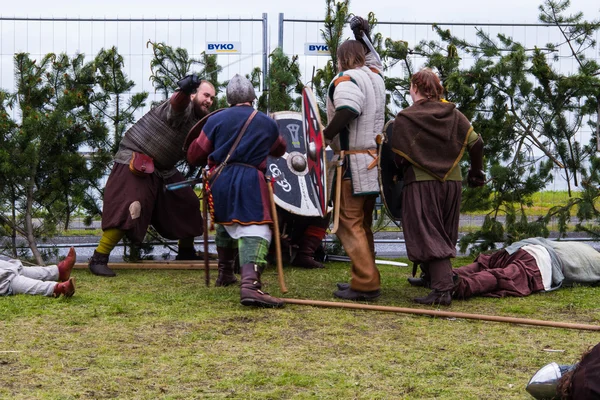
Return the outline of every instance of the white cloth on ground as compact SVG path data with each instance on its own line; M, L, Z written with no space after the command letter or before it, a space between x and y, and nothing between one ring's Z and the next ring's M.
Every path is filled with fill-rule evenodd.
M550 255L547 249L540 245L526 245L521 248L532 256L533 256L540 271L542 278L544 290L550 290L552 287L552 267Z

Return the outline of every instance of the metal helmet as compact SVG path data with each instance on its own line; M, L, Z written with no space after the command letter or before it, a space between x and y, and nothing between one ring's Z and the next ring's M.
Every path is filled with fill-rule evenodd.
M256 97L255 91L253 86L250 80L238 74L236 74L229 82L226 89L226 96L228 104L233 105L249 102L251 103Z
M542 400L546 399L549 400L555 398L557 395L557 385L564 374L575 368L577 364L571 365L558 365L555 361L539 369L530 380L526 387L527 392L532 395L535 399Z

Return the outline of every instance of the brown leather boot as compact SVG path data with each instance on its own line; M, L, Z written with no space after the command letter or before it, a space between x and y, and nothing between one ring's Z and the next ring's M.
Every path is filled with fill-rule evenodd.
M314 257L315 252L323 240L315 236L311 235L305 235L301 240L299 244L298 252L290 265L309 269L324 268L323 264L315 260Z
M104 254L94 251L93 256L89 260L88 267L93 274L95 275L107 277L113 277L117 275L107 266L109 259L109 254Z
M183 260L196 261L203 260L204 258L202 253L200 253L196 252L195 248L179 247L177 257L176 255L175 260Z
M449 306L452 300L452 296L459 286L461 281L461 277L454 273L452 278L453 282L453 287L451 290L443 291L434 290L424 297L414 298L413 301L420 304L431 305L436 305Z
M431 284L429 276L423 273L418 278L416 277L411 277L407 278L408 283L412 286L430 288L430 284Z
M58 298L61 294L65 297L72 297L75 292L75 287L74 278L70 278L65 282L59 283L58 282L54 288L53 297Z
M61 282L67 281L70 277L70 275L76 260L76 255L74 247L71 247L66 258L59 262L57 266L59 271L59 275L58 280Z
M257 264L251 263L241 265L241 288L240 292L241 298L241 304L247 306L251 306L271 308L280 308L284 306L284 302L280 299L269 295L261 290L262 286L260 281L261 269Z
M232 285L238 282L237 278L235 277L234 270L235 259L237 254L237 249L227 248L217 246L218 260L218 276L215 283L215 287L223 287Z
M432 290L428 295L424 297L414 298L413 301L420 304L429 305L438 305L447 306L451 305L452 300L451 291L442 291Z

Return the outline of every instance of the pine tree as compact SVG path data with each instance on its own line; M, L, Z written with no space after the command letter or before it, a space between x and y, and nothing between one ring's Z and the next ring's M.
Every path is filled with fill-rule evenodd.
M471 43L453 36L450 31L434 26L440 41L422 41L411 50L388 40L388 56L397 56L397 62L404 62L408 75L394 80L394 101L402 107L407 106L408 84L413 68L408 58L409 53L426 57L426 65L438 73L446 90L447 97L471 120L475 129L484 139L488 174L492 179L485 188L464 190L462 211L492 208L481 229L462 238L461 246L464 250L480 238L484 242L474 247L475 252L493 248L496 242L512 242L527 237L548 235L548 224L554 215L562 219L559 227L564 235L570 207L583 202L579 200L570 200L565 206L553 210L547 215L534 221L529 221L524 208L532 205L531 195L544 189L552 179L552 168L561 167L570 187L578 185L581 177L587 182L593 182L595 175L583 166L589 159L594 166L592 146L578 143L576 137L584 123L597 113L598 101L598 65L583 57L583 51L594 43L592 38L598 28L598 24L585 22L580 13L567 17L562 16L569 5L568 1L557 2L547 1L541 7L540 21L553 24L563 33L564 41L530 49L509 37L501 34L491 37L480 29L477 33L478 43ZM553 55L562 46L570 46L572 56L580 66L575 74L565 75L555 70L552 65ZM474 59L473 64L461 69L458 60L467 54ZM506 216L504 224L497 217L502 214ZM463 172L466 173L467 163L463 161ZM591 202L586 210L592 210ZM588 193L589 200L595 195Z
M65 55L48 54L38 62L24 53L15 54L16 92L10 96L9 104L20 111L20 120L12 120L3 109L2 124L3 144L10 152L2 153L3 176L10 177L2 183L2 192L8 196L0 198L0 209L8 213L2 220L14 231L18 231L25 236L37 264L43 264L43 254L37 249L36 238L54 235L61 221L67 224L71 214L89 194L88 190L103 174L105 165L100 168L93 155L89 161L77 151L83 146L101 147L107 138L107 128L94 118L90 110L95 80L95 69L93 63L85 63L83 55L76 55L72 59Z
M268 110L271 112L284 111L298 109L293 95L300 92L303 86L300 79L301 75L300 68L298 62L298 56L289 57L283 53L283 49L277 48L270 55L270 64L268 78L268 83L269 91L263 92L258 101L258 110L265 112Z
M331 58L323 68L317 69L310 81L310 85L316 97L319 108L321 119L325 126L327 122L327 116L325 111L328 87L330 83L338 72L337 65L337 49L342 44L343 32L350 15L349 10L350 0L345 0L336 3L335 0L326 0L326 11L325 16L324 29L320 31L323 38L330 51Z
M119 144L127 128L135 122L135 114L140 108L144 107L148 96L147 92L136 93L130 96L129 93L135 86L135 82L128 79L123 71L124 65L123 57L119 54L116 46L109 49L101 49L96 56L95 61L95 65L97 69L97 81L98 89L95 94L93 104L98 113L98 117L107 120L112 128L113 137L112 140L111 153L113 154L117 152Z

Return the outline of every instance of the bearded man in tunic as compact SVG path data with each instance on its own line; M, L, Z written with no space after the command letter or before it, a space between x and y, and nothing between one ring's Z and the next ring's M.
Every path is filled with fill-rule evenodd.
M179 89L167 100L149 111L124 134L114 159L114 165L105 187L102 220L103 234L99 244L89 262L88 267L93 274L112 278L115 274L107 265L111 251L125 235L134 243L142 243L150 224L163 238L179 240L177 260L199 259L194 247L194 237L203 234L203 222L198 197L190 186L173 192L164 190L164 185L181 181L185 179L175 166L186 157L182 149L187 133L198 121L208 114L215 95L215 88L209 81L200 80L196 75L189 75L178 82Z
M215 286L229 286L237 282L234 272L235 257L239 254L241 274L240 303L247 306L266 307L283 307L283 301L270 295L262 290L261 276L267 264L266 258L272 236L270 226L273 222L270 205L270 196L264 174L267 166L267 156L281 157L286 151L286 141L280 136L276 122L266 115L255 110L252 105L256 96L251 82L246 78L236 74L230 81L226 90L227 101L232 107L214 113L208 117L198 136L190 145L187 154L189 164L200 166L209 165L208 187L213 199L216 230L215 240L219 259L219 272Z

